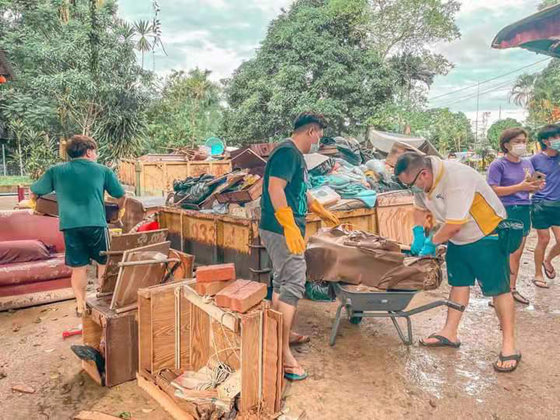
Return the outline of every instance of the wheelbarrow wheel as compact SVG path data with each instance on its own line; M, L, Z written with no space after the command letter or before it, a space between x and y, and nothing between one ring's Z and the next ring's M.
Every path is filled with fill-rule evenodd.
M358 325L362 322L363 318L360 316L353 316L355 317L351 317L349 321L350 321L350 323L354 325ZM360 311L355 311L355 313L363 313Z

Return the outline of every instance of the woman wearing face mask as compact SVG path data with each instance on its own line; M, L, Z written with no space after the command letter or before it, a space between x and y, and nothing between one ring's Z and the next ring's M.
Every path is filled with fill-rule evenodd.
M508 218L524 222L524 239L518 250L510 256L510 285L514 299L523 304L529 304L528 299L521 295L516 288L516 284L519 270L520 261L531 226L531 205L530 194L539 190L542 186L542 181L532 181L531 177L535 171L530 161L523 158L527 151L528 134L523 128L513 128L504 131L500 138L500 148L505 153L504 157L497 159L490 165L488 173L488 183L500 198L506 209Z

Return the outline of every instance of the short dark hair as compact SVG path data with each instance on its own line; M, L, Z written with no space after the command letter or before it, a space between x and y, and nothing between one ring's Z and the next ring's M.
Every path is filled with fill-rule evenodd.
M502 152L508 153L508 151L504 144L509 142L519 135L524 134L527 140L529 139L528 132L524 129L520 127L517 127L504 130L499 140L499 145Z
M66 145L66 152L71 159L83 157L86 154L88 150L96 150L97 146L96 142L91 138L87 136L83 135L73 135Z
M399 176L403 173L409 173L418 171L422 169L431 169L431 161L425 157L415 152L406 152L399 157L396 163L394 172L395 176Z
M294 131L298 131L308 125L313 124L317 125L322 129L326 128L327 124L325 118L320 114L315 113L311 112L303 112L297 116L294 122Z
M549 125L543 126L539 132L537 137L542 149L545 150L547 149L547 146L544 142L544 141L554 137L560 136L560 126L556 124L551 124Z

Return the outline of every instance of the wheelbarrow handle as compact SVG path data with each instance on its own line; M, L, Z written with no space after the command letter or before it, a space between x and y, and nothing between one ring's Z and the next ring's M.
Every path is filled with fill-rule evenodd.
M466 308L464 305L461 305L452 301L448 300L446 300L446 305L451 308L461 312L464 312Z

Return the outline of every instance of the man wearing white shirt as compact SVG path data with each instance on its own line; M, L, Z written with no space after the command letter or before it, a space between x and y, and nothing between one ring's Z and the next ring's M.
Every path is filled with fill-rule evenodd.
M395 167L395 173L401 182L409 186L415 193L415 220L422 220L430 211L441 226L434 235L425 239L420 255L428 255L433 254L437 245L448 242L446 257L449 284L452 285L449 300L465 306L469 302L470 288L477 280L484 295L493 297L497 315L501 323L503 336L501 352L498 360L493 364L496 370L502 372L510 372L516 369L522 356L516 351L514 329L514 302L510 291L509 254L504 250L496 233L498 226L507 216L505 209L499 198L481 175L471 168L458 162L444 161L436 157L425 157L410 151L399 158ZM446 322L443 329L420 342L425 347L460 347L460 342L456 336L463 312L449 308Z

